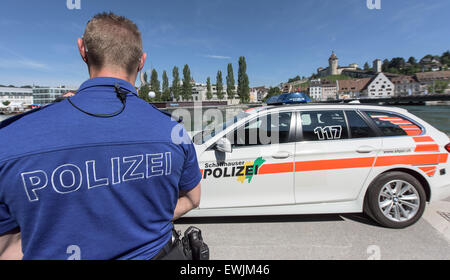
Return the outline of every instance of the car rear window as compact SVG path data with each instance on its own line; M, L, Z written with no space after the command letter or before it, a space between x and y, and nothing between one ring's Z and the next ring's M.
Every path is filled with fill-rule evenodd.
M370 127L366 122L357 112L353 111L345 111L350 131L351 138L361 138L376 137L377 135Z
M368 115L374 122L382 132L384 136L390 136L413 135L419 135L423 133L420 127L416 124L402 116L394 113L381 112L373 111L365 111Z

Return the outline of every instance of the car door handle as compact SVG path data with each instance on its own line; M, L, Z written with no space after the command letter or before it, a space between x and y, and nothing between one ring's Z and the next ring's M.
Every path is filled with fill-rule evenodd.
M280 151L276 153L271 156L275 159L283 159L287 158L291 156L291 153L284 151Z
M359 147L356 151L359 153L369 153L374 151L375 149L374 147L368 146L363 146Z

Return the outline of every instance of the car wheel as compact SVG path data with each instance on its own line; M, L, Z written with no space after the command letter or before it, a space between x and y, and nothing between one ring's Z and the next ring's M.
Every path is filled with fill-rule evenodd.
M404 228L413 224L419 220L424 212L426 199L425 192L420 182L415 178L409 174L395 171L382 174L373 181L368 190L367 197L367 213L374 218L377 222L383 226L391 228Z

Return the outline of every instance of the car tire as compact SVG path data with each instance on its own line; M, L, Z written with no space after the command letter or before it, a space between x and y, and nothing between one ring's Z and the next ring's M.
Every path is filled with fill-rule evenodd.
M422 185L416 178L409 174L402 172L394 171L381 174L373 181L369 187L366 198L365 213L370 216L381 225L390 228L405 228L417 222L421 217L424 211L426 202L426 195Z

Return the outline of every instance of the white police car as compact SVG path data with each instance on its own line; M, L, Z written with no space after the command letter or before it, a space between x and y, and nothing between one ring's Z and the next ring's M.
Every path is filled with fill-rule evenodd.
M190 212L187 216L279 215L290 214L349 213L365 212L384 227L403 228L416 222L423 213L426 202L443 199L450 195L449 137L424 121L400 108L360 105L308 105L265 106L243 112L219 127L208 128L194 136L202 177L202 200L199 208Z

